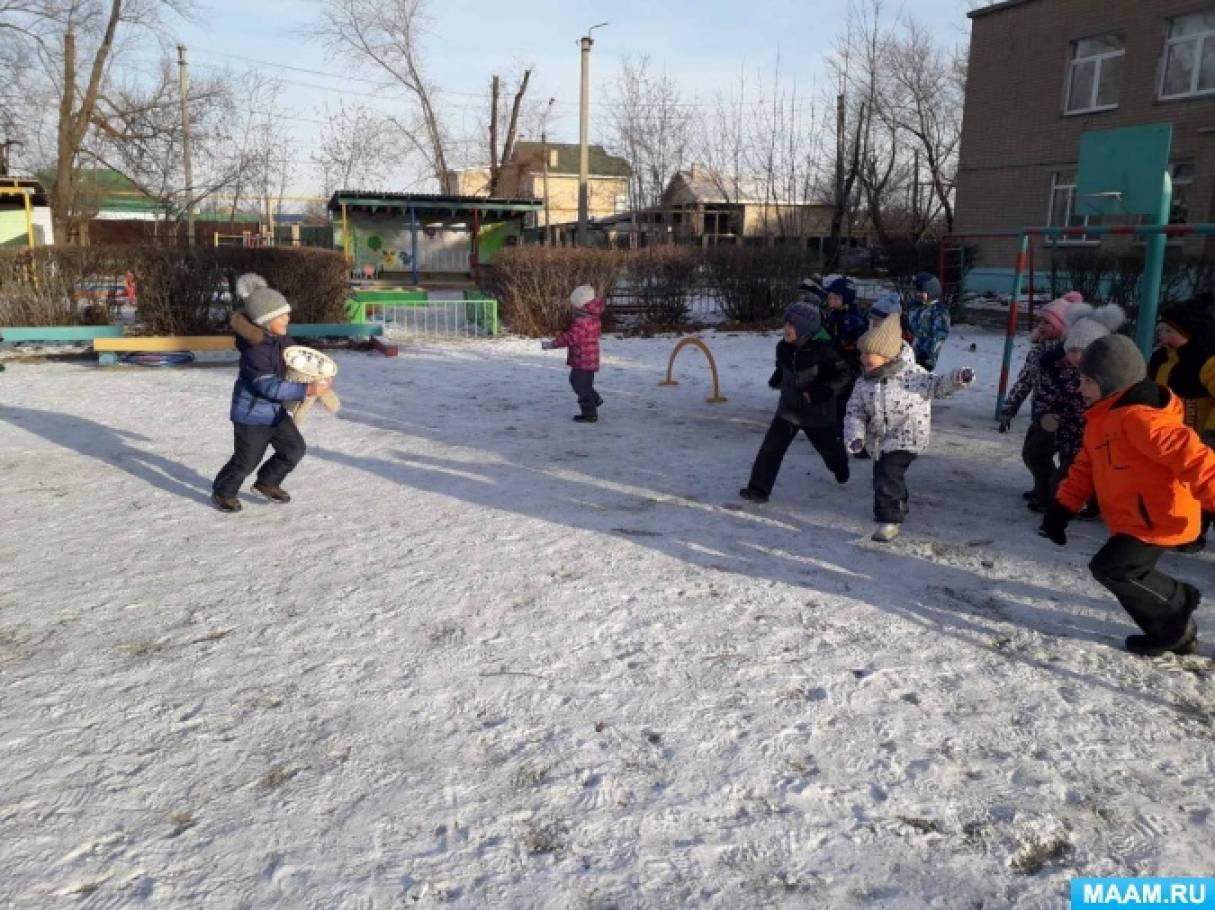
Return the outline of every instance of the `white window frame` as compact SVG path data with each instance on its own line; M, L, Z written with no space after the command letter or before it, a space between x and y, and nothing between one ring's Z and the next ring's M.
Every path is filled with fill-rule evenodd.
M1119 100L1112 104L1098 105L1097 98L1100 90L1102 73L1107 60L1125 57L1125 40L1122 48L1079 57L1076 55L1080 42L1092 38L1104 37L1104 34L1074 40L1069 44L1070 56L1064 98L1064 113L1068 116L1094 113L1118 109L1121 93L1119 89ZM1069 107L1072 94L1072 85L1079 64L1095 63L1094 79L1088 106L1073 109ZM1105 33L1113 36L1118 33Z
M1051 176L1051 183L1046 221L1047 226L1058 227L1070 227L1075 226L1066 223L1071 221L1075 206L1077 185L1075 176L1068 182L1060 182L1060 171L1052 171ZM1049 236L1044 239L1044 244L1052 246L1099 246L1099 240L1089 238L1085 235L1076 236L1058 237ZM1065 223L1060 225L1053 224L1052 219L1055 209L1055 198L1056 192L1070 189L1070 196L1066 210ZM1084 225L1088 226L1089 216L1076 216L1084 218Z
M1158 99L1164 101L1178 100L1215 95L1215 87L1199 90L1197 85L1202 72L1203 49L1208 40L1215 46L1215 28L1205 31L1173 38L1168 37L1174 21L1210 11L1199 12L1171 17L1166 21L1166 38L1160 66L1160 74L1158 88ZM1173 47L1185 43L1192 43L1196 45L1194 70L1192 75L1190 89L1179 93L1165 94L1165 83L1170 56L1170 52Z

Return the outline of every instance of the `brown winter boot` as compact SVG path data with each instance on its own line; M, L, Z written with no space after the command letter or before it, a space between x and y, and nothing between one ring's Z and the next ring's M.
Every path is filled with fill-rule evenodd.
M291 498L288 492L279 486L265 484L259 481L252 484L252 489L264 497L276 503L286 504L290 502Z
M213 493L211 497L211 501L216 508L224 512L233 513L241 511L242 506L239 500L235 497L230 497L222 496L217 493Z

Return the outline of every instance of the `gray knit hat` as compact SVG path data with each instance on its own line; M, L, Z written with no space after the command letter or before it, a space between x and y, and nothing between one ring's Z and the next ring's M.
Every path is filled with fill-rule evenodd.
M1145 379L1147 374L1145 361L1136 344L1126 335L1110 334L1093 341L1085 350L1079 365L1080 373L1094 382L1100 390L1103 398L1114 394Z
M264 327L271 321L290 312L291 308L285 297L280 293L270 288L260 288L251 292L245 299L245 315L254 323L259 326Z

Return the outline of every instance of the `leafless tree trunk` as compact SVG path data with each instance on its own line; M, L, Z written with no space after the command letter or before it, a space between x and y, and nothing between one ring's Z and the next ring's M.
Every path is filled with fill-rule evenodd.
M528 68L523 74L513 100L510 117L503 145L499 153L498 140L500 77L496 75L492 79L489 136L490 140L490 177L488 191L491 196L499 195L502 177L502 170L512 156L517 137L520 114L532 72Z
M413 97L417 107L410 122L396 121L416 151L422 155L440 187L446 183L448 168L447 130L435 102L436 90L425 77L419 40L425 24L426 0L328 0L323 21L316 32L336 51L354 54L358 60L389 75Z

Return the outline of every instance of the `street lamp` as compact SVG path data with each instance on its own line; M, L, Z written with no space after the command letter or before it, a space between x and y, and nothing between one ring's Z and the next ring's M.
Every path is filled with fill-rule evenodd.
M593 25L580 40L581 56L580 136L579 175L577 243L584 248L588 243L588 190L589 168L588 135L589 103L589 69L590 51L593 45L592 33L595 29L607 26L608 22Z

